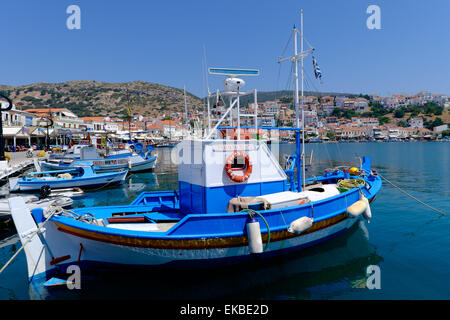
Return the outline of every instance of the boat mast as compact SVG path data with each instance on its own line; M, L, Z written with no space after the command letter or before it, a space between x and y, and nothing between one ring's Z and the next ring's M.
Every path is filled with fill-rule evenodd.
M299 98L298 67L298 61L300 57L303 62L302 54L303 48L303 42L301 42L301 51L298 55L297 44L297 39L298 29L294 26L294 55L292 61L294 65L294 100L296 115L296 125L297 131L300 126L299 119ZM298 192L302 191L301 182L303 171L301 168L303 167L302 156L299 152L300 146L300 138L299 133L300 132L296 131L296 147L297 163L301 165L297 165L297 177L298 189L297 187ZM303 95L303 67L302 69L302 97ZM302 145L304 141L301 141ZM302 131L303 134L303 128Z
M305 187L306 182L305 171L305 162L304 129L304 79L303 61L304 57L314 50L313 48L304 51L303 44L303 10L301 10L301 18L300 35L301 39L300 48L300 52L297 51L297 35L300 31L294 26L294 55L290 57L284 58L280 57L279 62L280 63L287 61L292 61L294 68L294 100L296 115L296 139L297 159L299 166L298 165L297 175L298 191ZM300 126L299 115L299 99L298 66L299 60L301 67L301 100L302 118L301 131L302 139L300 139L300 134L298 130Z
M210 91L208 86L207 89L207 109L208 117L207 115L208 127L208 135L211 130L211 123L210 106ZM207 75L206 76L207 78Z
M303 190L304 189L306 184L305 163L305 149L304 118L304 76L303 59L304 61L303 52L304 54L303 47L303 9L301 9L301 64L301 97L302 97L301 101L302 123L301 131L302 133L302 152L301 156L302 170Z
M186 91L186 87L184 84L184 96L185 112L185 118L186 124L185 123L186 128L187 133L189 129L188 120L188 115L187 102Z
M299 89L298 78L298 63L297 54L298 56L297 47L297 35L298 31L295 25L294 26L294 56L292 61L294 65L294 100L296 116L296 128L299 128L300 124L299 123L299 98L298 93Z

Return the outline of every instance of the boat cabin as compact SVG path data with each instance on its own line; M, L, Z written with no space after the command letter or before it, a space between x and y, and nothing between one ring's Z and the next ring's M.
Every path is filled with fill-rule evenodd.
M222 213L227 211L227 205L231 199L239 197L253 197L280 192L288 190L287 176L265 143L258 140L186 140L177 145L180 210L186 213Z

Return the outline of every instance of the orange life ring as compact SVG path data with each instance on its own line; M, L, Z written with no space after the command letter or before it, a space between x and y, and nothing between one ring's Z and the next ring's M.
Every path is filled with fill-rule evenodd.
M123 149L125 148L124 143L123 145L122 143L118 145L118 148L122 150Z
M252 172L252 164L251 164L249 155L244 152L236 151L227 157L227 158L225 166L225 171L227 175L232 181L239 182L239 183L244 182L248 180ZM237 158L242 156L245 160L245 165L244 169L233 169L232 166L236 158ZM242 175L237 175L236 176L235 171L244 171Z

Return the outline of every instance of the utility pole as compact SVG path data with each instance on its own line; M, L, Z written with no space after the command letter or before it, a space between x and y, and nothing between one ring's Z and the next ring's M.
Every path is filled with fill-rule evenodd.
M49 151L50 149L50 145L49 147L50 142L49 139L50 141L49 130L50 124L49 124L51 120L51 122L53 126L52 113L50 108L49 110L49 117L47 123L47 128L46 145L46 151Z
M129 96L128 85L126 89L127 101L127 105L128 103L127 109L128 117L129 135L130 143L132 143L131 128L131 115L132 117L130 102L130 98Z

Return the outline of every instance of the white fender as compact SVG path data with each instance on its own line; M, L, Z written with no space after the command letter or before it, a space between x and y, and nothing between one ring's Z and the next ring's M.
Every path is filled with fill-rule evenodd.
M366 202L361 199L352 204L351 206L347 208L347 213L350 217L355 218L362 214L362 213L366 211L367 207L367 206Z
M313 219L305 216L295 220L292 222L291 223L289 229L288 227L288 232L298 234L302 233L311 227L313 223Z
M263 246L261 233L260 226L259 222L254 219L252 219L247 224L246 226L247 228L248 244L250 252L250 253L254 254L263 252Z
M367 198L363 196L362 197L361 201L362 199L366 204L367 208L366 209L363 213L363 216L370 224L370 220L372 217L371 211L370 204Z

